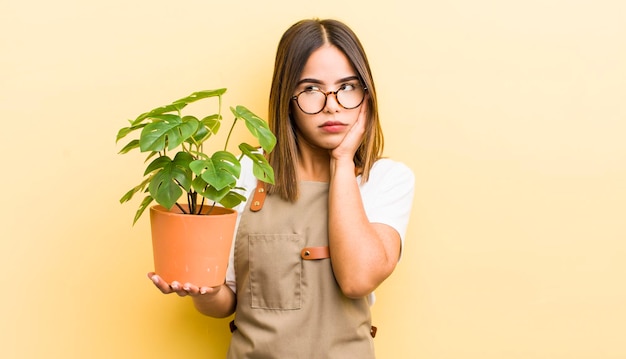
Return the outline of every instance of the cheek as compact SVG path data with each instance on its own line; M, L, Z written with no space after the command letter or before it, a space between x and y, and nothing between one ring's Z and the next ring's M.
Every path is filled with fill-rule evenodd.
M294 129L297 130L302 130L306 127L307 123L311 123L311 122L307 117L307 115L302 113L302 112L297 109L293 109L290 113L290 120Z

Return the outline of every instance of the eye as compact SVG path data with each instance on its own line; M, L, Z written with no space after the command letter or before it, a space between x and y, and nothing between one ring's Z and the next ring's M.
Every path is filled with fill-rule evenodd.
M306 86L303 91L304 92L318 92L322 90L317 86L313 85L312 85L308 86Z
M342 84L339 90L344 91L352 91L356 89L357 89L357 84L352 83Z

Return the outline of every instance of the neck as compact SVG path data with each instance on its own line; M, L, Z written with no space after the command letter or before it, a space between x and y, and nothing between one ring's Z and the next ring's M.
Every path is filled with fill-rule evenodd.
M303 181L330 182L330 157L328 151L312 151L309 149L301 149L298 156L298 163L297 167L298 175L298 179Z

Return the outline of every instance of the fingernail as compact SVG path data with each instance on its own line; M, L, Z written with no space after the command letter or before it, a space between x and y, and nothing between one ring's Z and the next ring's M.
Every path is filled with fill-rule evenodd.
M200 290L200 294L206 294L207 292L206 288L201 288Z
M152 281L156 284L158 284L159 280L158 276L157 275L153 275L151 278Z

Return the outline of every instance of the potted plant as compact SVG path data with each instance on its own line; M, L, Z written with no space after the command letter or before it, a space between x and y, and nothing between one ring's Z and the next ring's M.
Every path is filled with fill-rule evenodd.
M131 134L139 134L120 150L121 155L136 150L147 154L143 181L128 191L120 200L121 204L128 201L138 192L147 193L134 216L133 225L149 206L150 212L155 272L167 281L189 282L201 286L215 286L223 283L238 213L231 208L246 200L237 184L241 171L241 160L245 155L252 160L254 174L259 180L274 184L274 173L265 156L274 149L276 139L265 121L243 106L229 107L234 118L223 148L210 154L204 153L206 141L214 137L222 125L222 98L227 89L222 89L200 91L166 105L142 114L118 131L116 142ZM228 144L237 121L243 120L248 130L258 141L263 151L243 141L238 147L241 153L238 157L228 151ZM204 116L183 115L182 110L190 104L201 100L217 102L217 111ZM186 197L186 203L178 203L180 197Z

